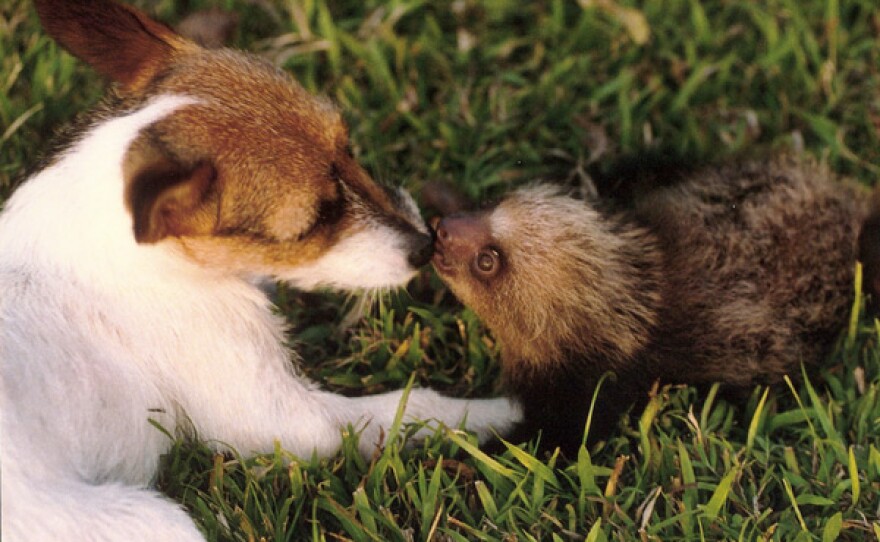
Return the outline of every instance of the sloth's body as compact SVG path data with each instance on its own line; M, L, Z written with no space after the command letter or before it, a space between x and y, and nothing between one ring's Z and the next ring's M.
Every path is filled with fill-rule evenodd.
M546 185L519 189L487 211L444 218L438 225L434 267L462 302L474 309L501 342L503 375L508 390L522 401L526 418L510 439L523 441L543 432L542 446L573 452L580 443L592 395L598 380L609 370L617 376L602 385L590 437L603 437L617 422L620 413L644 400L654 381L701 385L719 382L733 391L780 382L785 374L798 375L801 362L815 366L828 354L851 304L858 231L868 207L857 187L833 181L824 169L785 159L709 170L643 196L625 213L606 213Z

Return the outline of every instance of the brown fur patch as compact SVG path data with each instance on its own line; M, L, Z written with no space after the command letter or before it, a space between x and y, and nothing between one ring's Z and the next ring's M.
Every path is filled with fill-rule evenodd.
M119 83L129 91L139 91L166 66L176 50L188 47L188 43L166 26L152 20L137 9L108 0L67 1L35 0L35 5L43 26L50 35L70 52L92 66L104 76Z
M349 153L347 129L339 112L325 99L310 94L286 74L260 59L234 50L205 50L135 9L106 0L61 1L38 0L38 10L48 32L66 48L118 83L96 121L136 109L158 95L188 96L194 101L142 131L123 159L126 204L134 219L134 234L139 243L155 243L174 238L202 263L271 274L317 258L343 239L363 230L366 225L382 223L405 236L404 249L420 255L427 239L416 212L402 208L395 194L374 182Z
M202 235L208 234L215 230L218 208L215 186L217 173L211 163L183 164L147 145L141 140L130 149L123 163L123 174L129 181L126 188L126 200L133 217L135 239L142 243L154 243L169 236Z

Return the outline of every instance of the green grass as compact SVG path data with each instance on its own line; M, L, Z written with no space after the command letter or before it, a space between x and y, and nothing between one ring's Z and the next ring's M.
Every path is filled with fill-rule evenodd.
M493 196L533 178L581 181L629 153L660 148L702 161L801 146L840 173L874 185L880 172L880 19L875 0L767 0L763 2L668 0L661 2L573 2L453 1L329 1L273 2L275 13L244 0L219 2L244 14L237 45L274 57L309 88L332 96L347 112L356 153L378 178L408 187L417 195L427 179L447 180L475 199ZM731 404L716 396L679 388L660 390L650 405L607 442L566 463L514 449L494 458L478 453L469 435L444 429L427 442L405 450L397 440L369 462L357 456L353 435L337 457L327 460L291 457L282 451L259 458L216 457L197 443L178 442L166 459L159 486L186 505L213 540L251 540L880 540L880 329L856 308L854 323L841 322L842 340L821 377L772 390L757 389L745 404ZM459 307L427 269L406 292L385 301L350 331L338 328L347 310L344 297L281 291L280 304L295 324L292 337L307 360L309 373L333 389L355 394L405 386L409 379L458 395L483 396L495 391L497 347L471 312ZM22 171L34 164L52 129L95 101L102 89L94 74L63 53L41 33L28 1L7 0L0 8L0 202L9 195ZM186 11L171 1L143 1L157 16L173 23ZM190 9L209 3L191 0Z

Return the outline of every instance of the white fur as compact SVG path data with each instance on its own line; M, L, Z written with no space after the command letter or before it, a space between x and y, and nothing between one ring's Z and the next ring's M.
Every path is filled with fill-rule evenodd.
M289 282L300 288L309 289L324 286L346 289L369 288L379 288L399 285L409 280L412 275L402 246L403 240L399 234L388 226L376 225L360 231L336 244L329 251L312 263L298 266L279 278Z
M0 394L3 541L30 540L201 540L201 535L179 507L147 488L156 475L158 456L169 448L170 440L148 422L152 419L169 429L186 429L220 449L227 445L245 454L271 451L276 441L296 455L333 454L341 443L341 431L350 424L364 428L360 441L363 454L369 454L392 422L401 392L349 399L321 390L291 370L291 352L284 347L284 324L259 288L242 278L201 267L178 251L174 242L140 245L133 238L131 217L124 205L121 161L127 147L144 127L192 102L188 97L165 96L155 99L140 110L96 126L51 165L27 181L8 202L0 218ZM326 284L350 288L403 283L410 277L404 254L383 231L367 228L308 268L292 271L289 278L304 287ZM431 390L417 389L411 395L406 410L408 418L433 419L454 427L467 417L468 427L485 439L493 428L503 431L520 418L518 408L505 399L465 401L442 397ZM377 246L390 253L375 266Z
M358 289L378 289L397 286L405 283L411 278L412 273L406 259L406 241L400 233L390 226L376 222L335 245L321 257L309 264L301 265L278 277L300 288L309 289L328 287L351 290ZM405 191L399 190L398 195L401 211L408 216L410 223L424 234L429 234L412 197Z
M408 192L401 188L397 188L397 193L400 201L400 205L405 214L409 215L411 223L416 226L419 231L425 234L431 234L426 224L422 218L416 202Z

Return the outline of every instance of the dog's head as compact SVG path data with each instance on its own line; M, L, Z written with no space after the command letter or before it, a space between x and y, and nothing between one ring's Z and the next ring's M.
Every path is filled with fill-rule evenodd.
M154 98L167 95L189 97L192 102L144 129L131 145L121 163L125 203L132 216L133 234L139 244L176 243L201 264L245 275L272 276L303 287L328 286L350 288L391 286L403 283L431 256L431 240L415 206L407 194L378 185L351 155L346 127L339 112L328 101L311 95L287 75L260 59L232 50L205 50L131 7L108 0L36 0L37 9L46 31L70 52L116 83L112 102L118 113L132 110Z

